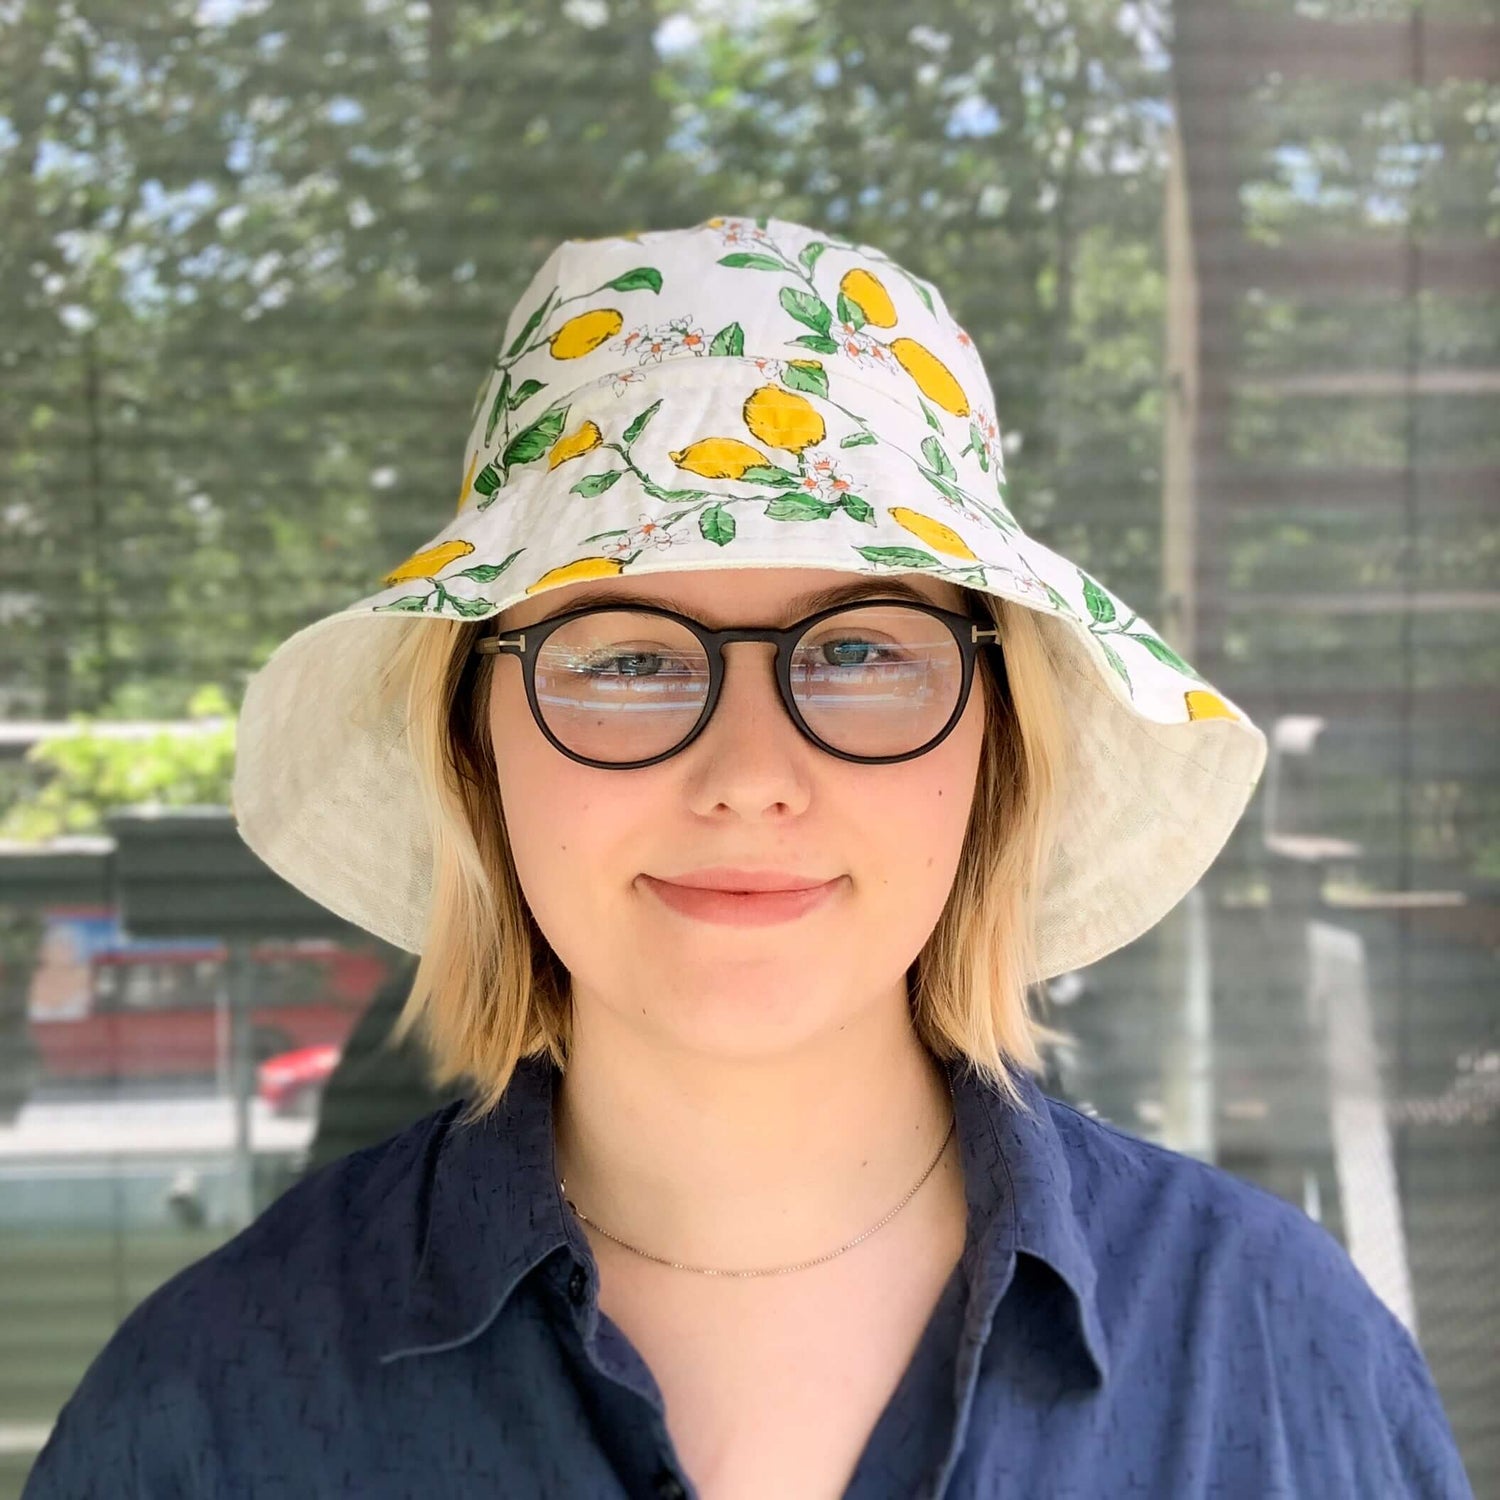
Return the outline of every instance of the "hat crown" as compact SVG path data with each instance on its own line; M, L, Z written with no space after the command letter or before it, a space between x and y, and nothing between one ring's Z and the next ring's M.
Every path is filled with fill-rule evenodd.
M410 750L407 699L389 673L391 649L438 621L482 622L527 598L586 582L695 570L809 568L867 575L918 574L1034 612L1071 739L1052 862L1039 901L1039 978L1090 962L1152 925L1199 877L1243 811L1266 758L1266 738L1137 613L1082 567L1024 532L1006 503L991 389L977 352L936 291L880 251L780 219L713 218L693 227L558 243L529 281L477 398L456 509L440 531L383 576L380 588L286 640L248 687L241 715L233 801L242 837L268 864L316 900L413 953L422 951L434 903L431 801ZM527 650L527 628L503 646Z
M504 461L506 445L569 395L602 383L629 386L669 360L718 356L761 364L767 379L855 382L912 408L920 402L932 429L957 443L984 449L998 481L1004 472L991 385L972 338L953 318L939 290L877 249L780 218L720 217L693 226L558 243L536 271L511 311L494 365L477 394L466 459L496 466L499 484L481 487L481 494L503 486L514 467Z

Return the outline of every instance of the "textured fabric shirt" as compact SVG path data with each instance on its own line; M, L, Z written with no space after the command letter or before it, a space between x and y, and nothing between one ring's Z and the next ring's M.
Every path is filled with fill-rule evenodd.
M581 1224L561 1200L553 1168L553 1067L539 1057L522 1063L498 1106L473 1130L454 1126L462 1100L306 1176L230 1241L168 1280L133 1310L86 1372L31 1472L23 1500L149 1497L571 1497L681 1500L697 1492L673 1451L660 1388L637 1350L597 1303L598 1268ZM1215 1167L1145 1141L1044 1095L1029 1075L1020 1080L1031 1113L949 1064L968 1213L966 1246L887 1405L875 1423L845 1494L863 1500L939 1496L1062 1500L1473 1497L1423 1355L1331 1235L1294 1206Z

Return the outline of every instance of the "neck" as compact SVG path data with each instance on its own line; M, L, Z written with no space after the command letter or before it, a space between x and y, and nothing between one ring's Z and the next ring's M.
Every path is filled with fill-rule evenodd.
M576 1002L569 1060L558 1090L555 1120L556 1167L570 1198L591 1219L634 1247L690 1265L739 1268L788 1264L828 1253L870 1228L908 1194L931 1164L954 1119L946 1071L912 1032L903 994L895 1004L874 1007L836 1032L779 1055L746 1059L668 1051L615 1024L606 1008ZM915 1216L924 1195L962 1193L961 1174L936 1170L902 1214ZM957 1159L956 1139L944 1153Z

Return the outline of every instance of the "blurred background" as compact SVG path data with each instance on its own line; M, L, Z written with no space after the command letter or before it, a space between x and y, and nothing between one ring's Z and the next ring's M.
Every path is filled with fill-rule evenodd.
M414 1055L382 1047L413 961L302 899L239 842L227 805L235 714L247 676L296 628L365 594L452 513L471 401L514 299L557 240L772 213L873 243L937 284L982 351L996 390L1013 508L1026 526L1116 587L1267 729L1272 758L1251 810L1209 875L1156 931L1095 966L1052 982L1047 1018L1077 1038L1049 1055L1048 1090L1124 1129L1216 1162L1299 1205L1338 1238L1427 1354L1478 1495L1500 1495L1500 294L1500 24L1488 0L923 0L560 0L7 0L0 8L0 1196L0 1497L15 1494L60 1405L123 1315L162 1280L229 1237L310 1166L383 1138L438 1105Z

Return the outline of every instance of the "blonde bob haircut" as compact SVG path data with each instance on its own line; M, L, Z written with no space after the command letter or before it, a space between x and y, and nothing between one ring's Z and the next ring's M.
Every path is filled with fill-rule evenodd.
M382 692L406 695L407 732L430 828L433 853L431 915L413 984L387 1045L395 1046L417 1031L430 1084L441 1092L457 1085L470 1095L459 1124L472 1125L500 1100L520 1059L544 1051L565 1068L571 1028L570 977L531 915L511 856L489 730L490 687L497 657L472 651L491 622L438 620L408 631L384 668ZM986 728L969 823L947 904L907 976L912 1021L918 1037L938 1059L966 1057L973 1072L1019 1108L1025 1108L1011 1069L1043 1072L1042 1045L1074 1042L1072 1034L1046 1026L1033 1014L1036 906L1051 850L1069 740L1057 696L1052 662L1032 611L988 594L963 590L976 617L990 616L1001 633L1009 694L999 693L987 653L980 652L976 673L986 706Z

